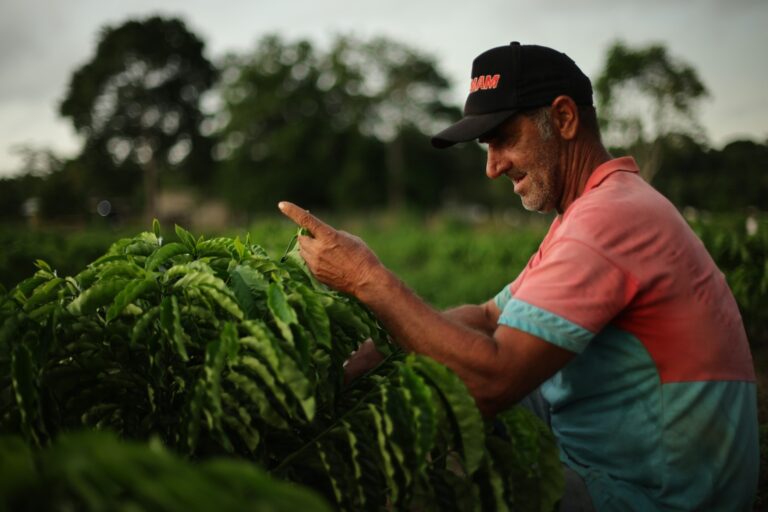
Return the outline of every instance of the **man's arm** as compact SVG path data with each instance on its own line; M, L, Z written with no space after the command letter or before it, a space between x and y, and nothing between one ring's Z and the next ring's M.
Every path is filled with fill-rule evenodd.
M491 300L479 305L463 305L443 311L443 315L447 318L466 327L474 329L488 335L492 335L496 328L500 314L500 310L493 300Z
M480 305L463 305L443 311L443 315L453 321L465 326L479 331L491 336L495 330L500 312L494 301L492 300ZM371 340L365 340L345 363L344 376L345 383L348 383L370 370L382 362L384 358Z
M308 229L313 236L299 236L300 251L309 268L320 281L338 290L355 296L369 307L393 337L405 350L427 355L448 366L464 381L482 412L489 416L520 400L566 364L575 354L528 333L501 324L489 334L489 317L498 317L498 308L491 307L485 312L463 308L451 314L442 314L422 301L393 274L383 266L375 255L359 238L335 230L299 207L290 203L280 203L280 209L299 225Z
M569 362L575 354L528 333L503 325L498 325L490 335L461 324L441 314L422 301L386 268L380 266L376 271L377 277L358 291L357 297L369 307L394 338L405 350L427 355L451 368L464 382L484 415L492 415L522 399Z

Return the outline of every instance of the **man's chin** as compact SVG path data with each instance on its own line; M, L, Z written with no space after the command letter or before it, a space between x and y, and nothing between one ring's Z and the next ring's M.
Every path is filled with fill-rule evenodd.
M528 203L522 200L522 205L525 210L537 213L543 214L547 214L551 212L555 209L554 206L546 204L544 205Z
M528 200L527 201L525 197L521 197L521 203L524 209L528 211L544 213L544 209L546 206L534 201Z

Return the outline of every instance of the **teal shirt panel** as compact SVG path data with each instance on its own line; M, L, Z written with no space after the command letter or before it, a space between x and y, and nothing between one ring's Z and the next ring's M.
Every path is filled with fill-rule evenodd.
M750 510L757 484L759 460L755 383L740 381L705 381L662 383L655 365L641 341L630 333L608 326L596 335L554 314L513 298L506 287L495 299L502 312L498 323L528 332L579 355L541 386L542 395L550 405L552 429L559 442L562 460L583 477L597 509L601 511L654 510Z

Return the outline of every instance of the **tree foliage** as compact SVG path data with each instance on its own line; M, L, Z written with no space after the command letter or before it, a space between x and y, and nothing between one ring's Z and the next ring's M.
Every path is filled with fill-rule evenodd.
M163 244L158 224L152 232L116 242L107 253L73 277L61 276L41 260L36 273L0 298L0 431L19 433L33 446L45 446L63 432L84 428L112 431L127 439L157 439L178 452L194 458L233 455L257 462L273 475L312 486L343 510L379 510L387 505L428 510L505 510L510 506L525 510L548 510L559 498L563 482L557 448L549 430L528 412L513 408L494 422L484 423L466 387L453 372L426 357L402 354L387 343L386 335L368 310L354 300L330 290L314 280L292 244L282 259L274 260L250 240L196 237L177 227L177 241ZM349 387L343 387L343 363L351 351L370 337L389 355L384 363Z
M656 44L633 48L618 40L608 49L604 68L595 83L595 90L602 125L610 144L632 149L641 161L642 173L650 182L661 164L663 138L672 133L701 135L701 129L696 119L696 106L708 93L694 68L685 62L670 55L664 45Z
M768 161L768 145L746 140L738 140L727 144L720 149L708 148L687 135L669 135L660 143L664 157L653 185L679 207L690 207L711 212L737 212L746 213L755 209L763 211L768 210L768 175L765 171L764 162Z
M359 40L347 37L338 37L327 51L320 51L307 41L287 42L275 35L261 40L252 53L240 56L230 55L223 64L221 95L224 104L217 124L220 141L215 152L220 160L222 190L231 203L250 210L270 209L278 199L290 198L308 207L365 208L408 201L415 206L434 207L442 201L445 191L453 185L451 178L460 178L459 162L471 160L479 169L482 161L481 151L475 146L457 150L454 159L423 158L424 149L431 151L425 131L459 112L443 101L448 84L431 58L403 45L387 39ZM422 194L425 180L432 192L425 203L410 193Z
M213 85L217 71L203 54L204 44L196 35L189 31L180 19L153 17L142 20L130 20L118 26L103 28L94 57L73 73L66 95L60 106L61 115L71 120L75 129L86 139L81 157L91 172L110 173L112 178L124 172L122 168L141 169L144 179L146 208L151 212L154 208L157 174L162 168L179 167L196 180L203 180L210 164L210 143L198 130L203 118L200 108L200 97Z

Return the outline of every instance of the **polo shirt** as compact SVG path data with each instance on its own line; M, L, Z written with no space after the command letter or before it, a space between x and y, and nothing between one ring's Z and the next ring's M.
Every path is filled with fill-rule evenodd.
M759 456L754 367L738 307L722 273L675 207L641 178L634 160L625 156L600 165L589 178L584 191L563 214L556 217L542 243L518 277L494 298L502 313L498 323L522 330L577 354L567 365L542 385L541 391L551 408L551 427L558 441L562 461L583 477L597 510L750 510L757 486Z

